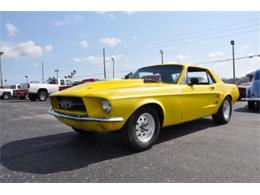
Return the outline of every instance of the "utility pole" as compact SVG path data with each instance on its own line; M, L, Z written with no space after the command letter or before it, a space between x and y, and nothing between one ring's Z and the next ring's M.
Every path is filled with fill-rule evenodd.
M115 69L114 64L115 66L115 61L114 57L111 57L111 58L113 65L113 78L115 78Z
M105 48L103 48L103 58L104 72L104 79L106 79L106 66L105 53Z
M25 75L26 83L28 83L28 75Z
M42 61L42 83L44 83L44 63Z
M161 64L165 63L164 62L163 56L164 52L163 50L160 50L161 58Z
M236 83L235 68L235 53L234 48L235 42L236 41L232 40L230 42L232 46L232 53L233 67L233 83L235 84Z
M0 51L0 70L1 82L1 86L0 86L2 89L3 85L3 79L2 70L1 57L4 53L5 52Z
M57 83L58 81L58 77L59 69L57 69L53 71L56 73Z

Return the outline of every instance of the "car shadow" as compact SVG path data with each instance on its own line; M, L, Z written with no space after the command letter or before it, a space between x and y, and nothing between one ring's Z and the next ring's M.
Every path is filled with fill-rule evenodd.
M137 153L125 146L120 136L120 133L107 133L97 134L92 137L81 137L73 132L67 132L58 134L20 140L7 143L0 148L0 152L1 156L0 163L10 170L30 173L41 174L57 173L63 171L70 171L88 166L88 165L106 160L113 159ZM184 124L169 127L162 129L159 139L157 144L203 130L215 126L211 119L206 118Z
M239 112L254 113L260 113L260 109L257 110L257 108L254 110L249 110L247 104L246 106L235 109L234 110L235 112Z

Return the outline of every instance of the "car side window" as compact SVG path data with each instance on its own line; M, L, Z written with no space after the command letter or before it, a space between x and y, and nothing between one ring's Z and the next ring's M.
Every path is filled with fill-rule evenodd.
M207 72L209 83L210 84L216 83L215 82L212 77L209 73L210 72Z
M62 78L60 81L60 85L65 85L65 82Z
M190 83L192 78L196 78L198 81L198 85L206 85L214 83L214 81L212 77L208 72L206 69L199 68L195 67L189 67L186 74L185 75L183 82L183 84L188 84Z
M72 85L73 84L71 80L66 80L66 85Z
M175 83L177 83L178 79L179 79L180 73L173 73L172 75L171 73L172 81Z

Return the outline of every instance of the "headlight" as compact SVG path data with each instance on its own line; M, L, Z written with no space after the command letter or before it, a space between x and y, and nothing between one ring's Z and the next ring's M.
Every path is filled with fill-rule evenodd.
M102 108L105 113L109 113L111 111L112 107L109 101L105 100L102 100L101 104L102 106Z

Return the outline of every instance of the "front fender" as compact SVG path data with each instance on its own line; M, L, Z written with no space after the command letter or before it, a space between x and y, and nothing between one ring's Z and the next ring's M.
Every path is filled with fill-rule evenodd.
M165 116L165 109L162 103L158 100L154 98L134 98L132 99L122 99L115 101L112 102L113 106L113 113L111 113L112 115L117 116L121 116L125 119L123 125L125 124L135 111L139 109L141 107L150 104L155 104L159 106L160 106L161 109L164 116Z

